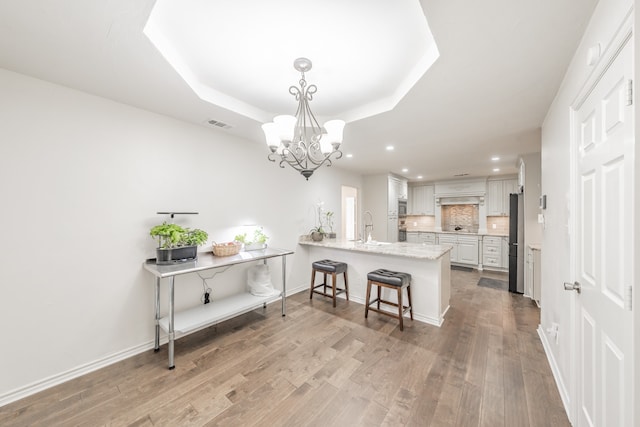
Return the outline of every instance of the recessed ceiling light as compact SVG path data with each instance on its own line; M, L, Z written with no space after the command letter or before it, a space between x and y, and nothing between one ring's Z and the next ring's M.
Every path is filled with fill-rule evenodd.
M417 176L417 179L423 179L423 177L424 176L421 175Z
M408 172L408 169L407 168L403 168L402 171L404 173Z
M348 158L352 158L353 156L354 155L350 153L345 155L347 159Z
M392 151L394 150L394 146L390 145L386 147L387 152L388 151Z
M493 161L497 161L500 160L500 157L496 156L494 156L490 159Z
M493 172L498 172L501 170L499 168L495 168L494 167Z

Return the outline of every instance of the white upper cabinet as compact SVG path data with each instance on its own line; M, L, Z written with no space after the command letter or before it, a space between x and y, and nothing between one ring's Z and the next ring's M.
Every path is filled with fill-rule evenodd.
M403 180L393 177L389 176L388 179L388 215L393 216L398 214L398 199L407 199L407 192L408 188L407 181Z
M410 187L408 202L408 213L412 215L435 215L435 210L434 185L421 185Z
M509 194L517 192L517 179L508 179L506 180L492 180L487 182L487 186L486 203L487 209L486 216L509 216Z

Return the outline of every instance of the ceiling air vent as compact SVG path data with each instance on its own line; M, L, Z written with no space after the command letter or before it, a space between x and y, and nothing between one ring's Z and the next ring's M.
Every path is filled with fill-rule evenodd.
M456 174L453 176L458 177L467 176L470 174L466 173L459 173L461 174Z
M211 119L207 121L208 124L224 129L228 129L232 128L232 126L223 122L212 119Z

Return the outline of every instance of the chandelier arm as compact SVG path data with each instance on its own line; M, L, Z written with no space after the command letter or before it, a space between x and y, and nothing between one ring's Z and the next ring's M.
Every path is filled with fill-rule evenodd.
M307 164L306 160L310 157L307 149L300 146L305 144L296 143L294 150L287 148L284 149L281 155L283 162L286 162L297 170L296 165L300 167L300 169L307 169ZM300 156L296 155L296 150L301 152ZM302 160L299 158L301 156ZM304 160L304 164L302 163Z

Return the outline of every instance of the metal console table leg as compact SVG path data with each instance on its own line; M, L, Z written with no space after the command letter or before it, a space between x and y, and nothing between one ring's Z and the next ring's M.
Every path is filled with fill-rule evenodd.
M169 320L168 343L168 350L169 366L168 366L170 370L175 368L174 359L174 343L175 339L174 324L174 283L175 277L173 276L169 278Z
M283 286L281 299L282 307L282 317L286 316L286 256L282 256L282 282Z
M158 277L156 278L155 295L155 335L154 352L158 352L160 347L160 322L159 324L160 318L160 283L161 279Z

